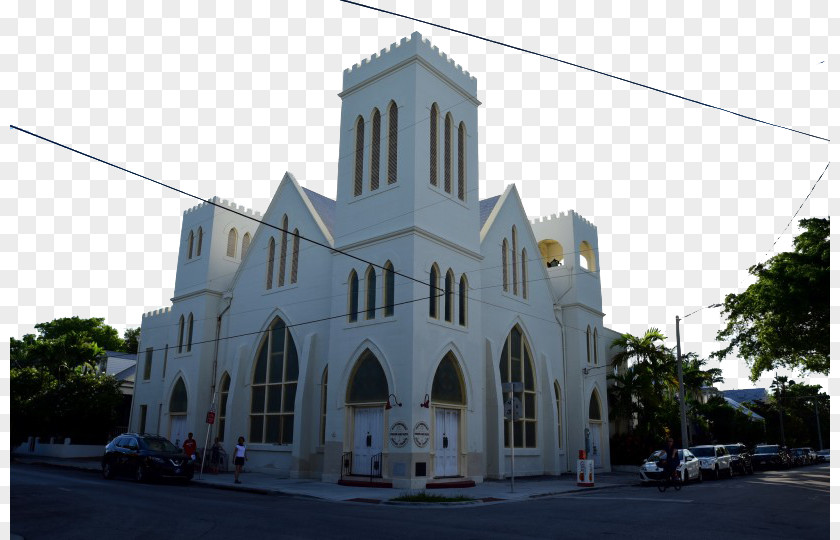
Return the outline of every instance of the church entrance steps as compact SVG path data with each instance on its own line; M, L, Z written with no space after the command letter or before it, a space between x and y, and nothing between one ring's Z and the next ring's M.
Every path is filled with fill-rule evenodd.
M426 489L438 489L461 488L469 488L477 486L474 481L461 477L456 478L448 478L429 481L426 485Z
M392 488L393 484L389 481L377 480L372 480L364 476L346 476L338 481L338 485L346 486L359 487L384 488Z

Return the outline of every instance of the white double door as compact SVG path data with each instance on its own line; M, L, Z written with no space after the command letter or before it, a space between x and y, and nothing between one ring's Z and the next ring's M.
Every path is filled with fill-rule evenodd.
M372 475L371 462L372 457L382 452L384 435L383 420L383 407L362 407L354 409L354 441L352 475Z
M186 415L172 415L170 418L169 440L179 448L182 448L183 444L186 439L188 434L187 429L187 419Z
M597 468L602 467L602 458L601 423L589 423L590 437L590 443L591 449L588 458L594 461L593 466Z
M458 466L459 417L461 412L457 410L437 408L435 415L435 477L450 477L459 475Z

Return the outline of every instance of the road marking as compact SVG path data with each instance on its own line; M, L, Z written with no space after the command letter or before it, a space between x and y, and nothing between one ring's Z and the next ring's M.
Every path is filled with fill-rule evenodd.
M619 497L597 496L589 496L561 495L558 497L569 499L575 499L590 500L594 499L599 500L617 500L636 501L655 502L678 503L693 503L693 500L677 499L654 498L638 497Z

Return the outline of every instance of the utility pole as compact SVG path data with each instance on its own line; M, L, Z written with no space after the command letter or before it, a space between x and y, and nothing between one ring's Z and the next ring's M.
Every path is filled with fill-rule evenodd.
M688 448L690 444L689 443L687 427L685 400L685 395L683 377L683 368L681 351L679 327L680 317L676 315L676 328L677 350L677 370L679 386L679 400L681 427L682 448Z
M780 390L778 408L779 408L780 434L781 444L785 446L785 437L783 419L784 412L783 409L783 403L782 403L784 395L785 383L784 381L779 380L780 384ZM778 375L777 378L778 381Z
M820 421L818 409L817 402L818 401L814 400L814 408L817 426L819 449L823 451L823 443L821 431Z

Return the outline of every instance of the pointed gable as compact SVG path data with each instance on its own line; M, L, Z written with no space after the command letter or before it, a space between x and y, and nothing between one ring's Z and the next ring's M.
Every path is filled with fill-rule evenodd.
M492 211L495 207L497 203L500 198L500 194L496 196L492 197L479 201L479 205L480 223L479 227L482 228L489 217Z

